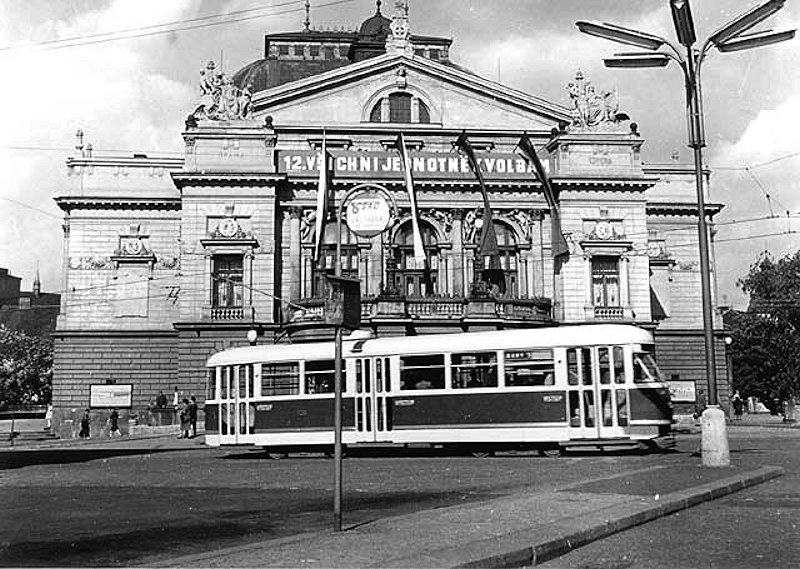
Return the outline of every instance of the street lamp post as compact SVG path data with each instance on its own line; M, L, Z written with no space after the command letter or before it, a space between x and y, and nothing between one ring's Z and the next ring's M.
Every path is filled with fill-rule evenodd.
M718 405L709 260L708 230L706 221L703 182L702 149L705 145L700 70L705 57L712 46L721 52L738 51L773 44L793 38L796 30L744 33L782 8L786 0L767 0L738 16L718 30L702 43L699 49L695 48L696 36L689 0L668 0L679 46L668 39L652 34L608 23L581 21L575 23L581 32L650 51L618 54L604 60L606 67L614 68L665 67L671 60L676 62L683 71L686 95L689 146L693 148L698 208L698 225L705 360L708 390L708 406L702 416L702 461L705 466L726 466L730 463L724 413Z

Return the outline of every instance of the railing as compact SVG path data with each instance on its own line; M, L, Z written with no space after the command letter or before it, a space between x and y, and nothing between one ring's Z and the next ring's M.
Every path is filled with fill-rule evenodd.
M244 309L241 307L215 307L210 309L210 316L212 320L240 320L244 319Z
M625 315L623 307L594 306L594 318L598 320L616 320L623 319Z
M551 316L552 305L549 299L499 299L496 304L496 312L499 317L504 318L518 320L536 320L549 319Z
M488 298L473 302L468 298L456 297L406 298L401 296L363 298L361 302L361 317L364 322L376 318L385 319L446 320L457 321L466 318L496 318L523 321L548 321L552 316L552 302L546 298ZM323 320L324 312L324 299L310 298L294 301L287 314L287 323L303 323Z
M450 299L410 299L406 301L406 308L408 315L412 318L461 318L464 314L464 301L459 298L454 298Z

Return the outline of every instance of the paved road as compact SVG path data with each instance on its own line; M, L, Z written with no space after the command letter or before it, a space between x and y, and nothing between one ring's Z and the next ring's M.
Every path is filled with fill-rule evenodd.
M740 569L800 567L800 452L800 429L755 429L734 427L729 430L732 452L731 459L734 464L768 464L785 467L786 475L769 482L632 529L586 546L541 566L550 569L625 569L630 568L663 569L701 568ZM693 441L684 439L683 446L686 450Z
M0 566L113 566L151 563L186 554L329 528L331 521L333 462L320 456L309 455L280 461L267 460L261 452L244 449L208 449L195 441L157 440L106 443L75 443L54 451L13 449L0 452L0 500L4 510L0 520ZM596 478L698 463L691 453L698 439L684 436L680 453L654 455L585 455L551 459L522 454L483 459L415 453L389 457L376 455L348 458L345 462L344 525L352 526L382 517L512 494L524 488L540 491L590 482ZM798 464L787 448L796 449L797 431L741 428L732 439L733 456L742 466L781 465L796 473ZM585 560L566 567L651 567L649 563L632 564L617 549L608 555L608 565L585 565ZM758 520L779 536L788 528L776 525L767 510L759 510ZM684 539L679 522L666 531L672 542ZM682 549L690 552L696 543ZM600 562L596 555L589 562Z
M0 518L0 566L109 566L151 562L188 553L329 528L331 524L333 461L312 455L278 461L268 459L260 452L243 449L208 449L194 441L163 439L159 441L75 445L56 451L14 449L0 452L0 499L5 513ZM545 489L691 459L684 455L616 455L553 459L524 454L482 459L463 456L436 456L419 452L398 456L351 457L345 461L344 526L352 526L380 517L506 495L525 487Z

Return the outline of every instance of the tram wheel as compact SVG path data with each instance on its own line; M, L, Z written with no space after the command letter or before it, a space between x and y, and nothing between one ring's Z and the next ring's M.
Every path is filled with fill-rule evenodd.
M494 456L494 452L492 451L483 451L477 450L479 451L473 451L472 450L471 455L476 458L486 458Z
M288 453L282 452L268 452L268 457L273 460L280 460L284 459L288 457Z

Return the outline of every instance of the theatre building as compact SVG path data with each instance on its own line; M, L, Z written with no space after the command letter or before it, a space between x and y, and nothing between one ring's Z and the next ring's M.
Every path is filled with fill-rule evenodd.
M327 274L333 273L336 243L340 242L343 275L361 281L361 327L380 336L551 326L603 322L628 323L651 329L657 338L657 362L676 389L678 411L691 408L706 395L695 185L691 164L644 164L640 154L647 137L616 104L616 93L601 90L579 72L565 73L563 99L551 102L477 75L450 60L451 39L410 34L406 9L386 18L379 9L355 31L302 31L266 35L263 56L229 77L203 61L197 107L187 109L183 157L93 155L81 133L56 201L64 213L62 306L57 329L53 396L57 423L67 437L85 407L99 418L114 403L143 423L158 394L204 397L205 360L217 350L246 343L248 331L256 331L258 343L301 342L333 336L322 323ZM371 237L353 233L344 219L338 236L335 218L342 198L361 183L384 189L397 206L388 229ZM485 278L487 262L479 247L486 220L493 226L498 246L492 280ZM486 218L482 188L466 155L453 144L465 133L481 171L492 217ZM555 202L546 195L543 179L518 144L526 136L542 162ZM720 399L727 403L725 349L718 321ZM318 194L324 185L331 194L329 212L318 221ZM706 213L711 219L722 207L709 199ZM413 194L409 192L402 165L411 169ZM415 225L422 240L422 253L414 248ZM397 141L403 135L406 159Z

